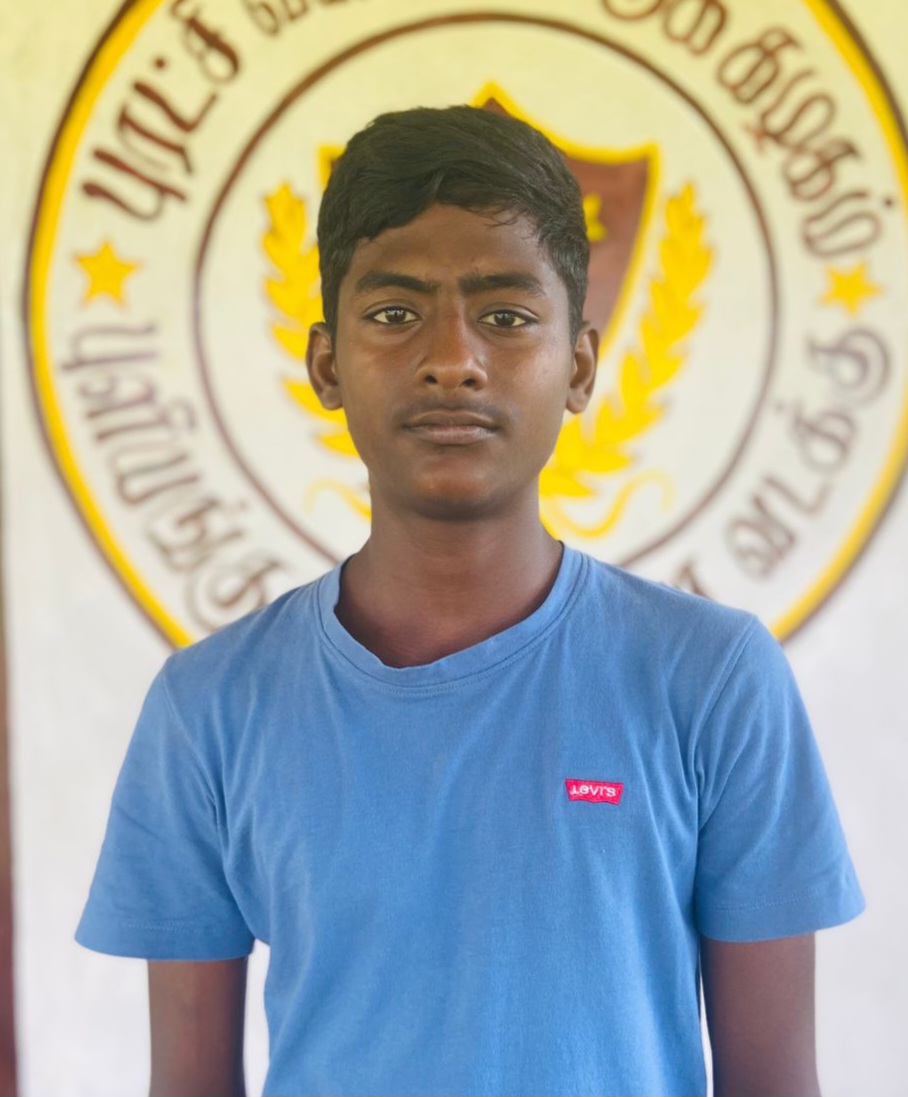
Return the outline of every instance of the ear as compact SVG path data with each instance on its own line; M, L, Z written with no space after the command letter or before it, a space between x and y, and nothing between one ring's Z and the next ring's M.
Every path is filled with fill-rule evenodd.
M589 403L595 382L599 348L599 332L585 321L578 335L573 352L573 369L566 404L567 410L575 414L583 411Z
M323 407L329 410L337 410L343 406L332 339L327 326L323 321L310 326L306 355L306 363L310 381Z

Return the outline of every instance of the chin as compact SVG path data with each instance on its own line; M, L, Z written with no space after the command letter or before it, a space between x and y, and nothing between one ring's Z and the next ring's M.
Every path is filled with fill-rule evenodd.
M432 499L425 502L418 512L421 517L437 521L446 521L454 523L461 523L485 519L495 512L493 508L480 502L462 500Z
M436 520L459 522L488 518L510 508L501 493L490 491L486 485L465 485L461 483L455 487L450 485L433 487L422 494L417 505L418 512L424 517Z

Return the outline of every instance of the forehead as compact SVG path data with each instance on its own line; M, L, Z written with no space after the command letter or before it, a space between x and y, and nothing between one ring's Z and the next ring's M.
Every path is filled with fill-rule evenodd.
M431 206L405 225L387 229L374 238L359 242L341 286L341 294L351 295L366 275L379 271L406 274L425 281L440 282L461 278L466 274L525 274L539 284L545 294L556 296L564 289L546 251L538 242L533 224L525 217L507 213L473 212L454 206L438 204Z

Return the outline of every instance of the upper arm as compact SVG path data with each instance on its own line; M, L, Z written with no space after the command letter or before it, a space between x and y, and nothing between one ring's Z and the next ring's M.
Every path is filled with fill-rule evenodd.
M149 963L149 989L151 1036L151 1097L183 1097L190 1093L198 1097L244 1097L243 1058L243 1031L247 959L243 958L222 961L158 961Z
M710 1041L713 1059L714 1092L719 1097L819 1097L816 1067L814 1009L814 935L805 935L756 942L732 943L701 937L701 967Z

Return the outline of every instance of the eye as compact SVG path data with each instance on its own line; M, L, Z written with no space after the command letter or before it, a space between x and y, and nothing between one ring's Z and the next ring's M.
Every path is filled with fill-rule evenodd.
M525 326L531 322L530 319L512 310L500 309L487 314L482 318L482 322L501 329L511 330Z
M387 306L369 314L369 319L386 326L399 326L411 322L417 318L416 314L410 309L400 306Z

